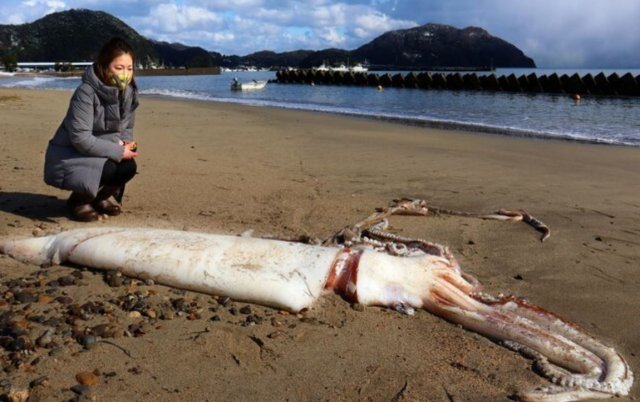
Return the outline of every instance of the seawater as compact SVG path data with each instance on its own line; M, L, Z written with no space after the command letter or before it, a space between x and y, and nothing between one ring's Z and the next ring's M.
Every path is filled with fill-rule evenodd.
M585 96L578 104L566 95L503 93L384 88L380 91L371 87L306 85L269 83L264 89L255 91L231 91L229 85L233 76L242 81L275 79L275 72L261 71L257 72L226 72L220 75L136 77L141 93L146 95L304 110L353 115L434 127L460 129L515 136L537 137L632 146L640 146L640 98L593 97ZM0 87L13 87L72 90L78 86L80 78L11 77L0 79ZM534 71L537 75L556 73L560 74L613 73L623 74L627 72L638 75L640 70L555 70L533 69L498 69L495 74L528 74Z

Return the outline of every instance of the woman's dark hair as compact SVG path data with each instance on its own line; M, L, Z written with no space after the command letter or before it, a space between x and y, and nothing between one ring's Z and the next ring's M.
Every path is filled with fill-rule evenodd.
M114 37L107 42L102 47L94 64L94 70L97 76L103 83L108 84L108 72L110 63L116 58L124 54L129 54L131 57L135 67L135 53L131 45L123 39L118 37ZM135 79L130 84L136 89Z

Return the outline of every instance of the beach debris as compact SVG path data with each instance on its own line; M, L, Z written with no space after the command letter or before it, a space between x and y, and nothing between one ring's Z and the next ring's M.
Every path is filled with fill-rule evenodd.
M95 335L91 334L84 334L79 336L78 336L77 340L79 344L83 346L85 349L89 349L95 346L95 345L98 340L98 339Z
M567 401L629 394L634 375L620 354L591 336L576 325L521 298L501 295L496 297L483 293L477 280L463 271L450 251L444 246L424 240L403 237L387 232L388 218L393 215L411 215L424 216L434 213L444 213L488 219L523 221L540 231L544 241L551 233L545 224L522 211L501 210L491 215L468 214L430 207L424 200L400 199L361 221L338 232L321 246L255 238L142 228L94 227L72 230L54 235L0 243L0 252L37 265L67 262L98 269L117 269L125 276L134 278L126 289L127 294L109 302L127 312L136 311L135 318L140 321L129 324L124 333L131 336L144 336L151 308L173 312L188 319L199 319L204 311L196 299L190 301L180 289L173 292L178 295L157 306L149 302L150 292L139 289L148 278L172 287L220 295L210 301L241 319L240 326L257 325L264 320L250 307L237 308L230 299L252 302L290 311L302 322L321 323L303 313L322 295L329 291L337 292L356 306L380 305L411 315L419 307L500 342L505 346L534 360L539 372L551 381L554 385L518 394L521 400ZM67 312L73 326L60 328L63 334L73 334L84 347L107 341L92 334L80 323L103 311L99 303L87 303L79 307L70 300ZM14 352L18 367L35 346L26 332L29 325L22 316L12 314L9 318L13 332L3 339L3 347ZM9 288L10 299L35 282L22 281ZM232 354L233 360L240 366L240 359Z
M29 399L30 393L29 389L24 389L15 387L11 387L7 393L6 396L8 401L11 402L25 402Z
M31 389L40 386L48 386L49 384L49 377L47 376L41 376L29 382L29 388Z
M44 331L44 332L36 341L36 343L39 347L46 348L53 342L53 336L55 333L55 329L50 327Z
M75 377L79 384L89 386L93 386L97 384L98 382L98 376L92 372L84 371L86 372L80 372L75 375Z
M78 395L83 396L87 396L92 394L92 392L91 388L87 385L82 384L78 384L71 387L70 388L71 391Z

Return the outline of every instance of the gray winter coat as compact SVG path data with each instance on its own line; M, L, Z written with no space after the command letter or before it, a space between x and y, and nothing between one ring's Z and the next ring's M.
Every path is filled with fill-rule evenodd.
M119 90L115 87L106 85L96 76L93 66L89 66L82 77L82 82L72 96L67 115L49 143L45 158L44 179L47 184L63 189L96 195L99 189L99 184L105 162L109 159L120 163L124 149L118 140L133 141L134 111L138 107L137 90L130 85L125 88L123 99L119 99Z

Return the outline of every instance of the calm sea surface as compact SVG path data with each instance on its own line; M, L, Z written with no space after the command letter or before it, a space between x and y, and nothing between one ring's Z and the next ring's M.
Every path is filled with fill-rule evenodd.
M286 108L355 115L399 121L414 124L447 128L457 128L508 135L553 138L634 146L640 146L640 98L611 98L585 97L577 104L565 95L492 93L487 92L419 90L386 88L381 91L371 87L362 87L280 84L268 84L263 90L235 92L229 89L230 80L235 77L242 81L275 79L275 72L226 72L220 75L206 76L140 77L136 78L142 94L178 98ZM0 79L0 87L17 87L45 89L74 90L80 82L80 78L10 77ZM518 76L534 72L538 74L563 73L596 74L602 71L606 74L631 72L636 77L640 70L556 70L534 69L498 69L497 75L514 73Z

